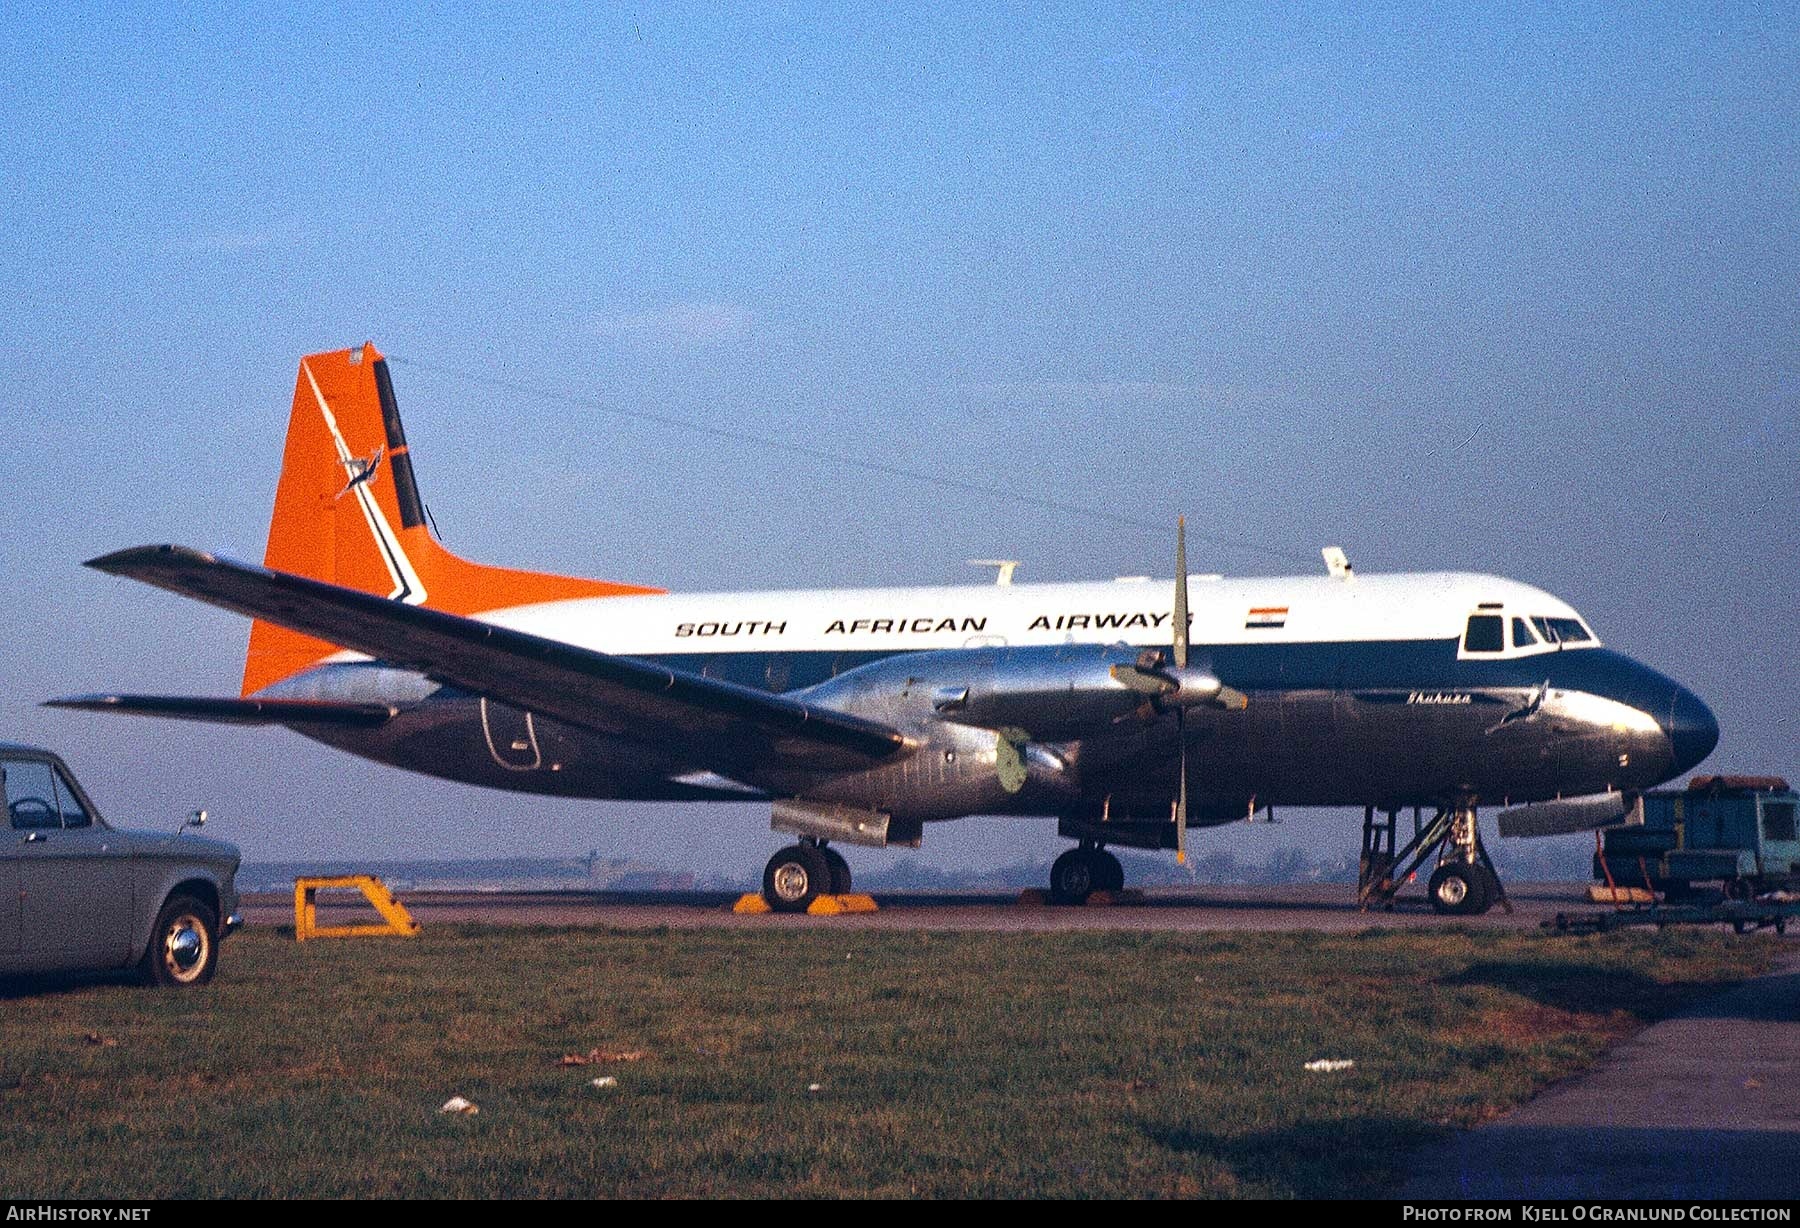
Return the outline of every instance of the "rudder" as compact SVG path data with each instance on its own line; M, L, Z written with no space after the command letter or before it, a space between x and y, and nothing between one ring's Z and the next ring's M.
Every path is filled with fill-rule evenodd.
M652 588L486 566L465 561L443 548L432 534L415 478L386 359L371 344L309 355L301 359L264 559L269 568L467 616L517 605L566 599L661 592ZM242 692L250 696L341 651L337 646L258 620L252 626Z

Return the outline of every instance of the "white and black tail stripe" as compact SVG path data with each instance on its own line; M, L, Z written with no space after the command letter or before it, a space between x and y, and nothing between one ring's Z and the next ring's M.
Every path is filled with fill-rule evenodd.
M348 484L345 493L353 493L356 497L394 585L388 597L409 604L423 604L427 597L422 581L375 500L366 480L372 473L373 466L357 459L350 450L308 364L303 361L302 367L328 429L334 440L339 462L343 466Z

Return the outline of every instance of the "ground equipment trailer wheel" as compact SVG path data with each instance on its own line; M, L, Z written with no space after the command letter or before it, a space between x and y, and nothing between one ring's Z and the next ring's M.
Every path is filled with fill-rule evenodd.
M156 919L148 945L138 965L139 973L147 982L167 987L186 987L203 985L211 980L216 969L218 954L218 925L215 911L202 901L186 895L175 895L165 902Z
M1442 914L1455 915L1479 915L1487 911L1493 901L1485 870L1478 865L1456 862L1448 862L1439 866L1428 882L1428 897L1434 910Z
M1067 851L1057 858L1051 869L1051 900L1061 904L1079 904L1084 902L1093 891L1101 888L1100 877L1103 871L1098 850L1084 847L1078 847Z
M852 874L849 864L842 854L831 848L822 846L821 851L827 863L829 882L828 893L836 895L845 895L852 891Z
M819 895L831 892L833 876L825 850L810 844L797 844L778 851L767 864L763 878L763 897L773 910L779 912L803 912Z

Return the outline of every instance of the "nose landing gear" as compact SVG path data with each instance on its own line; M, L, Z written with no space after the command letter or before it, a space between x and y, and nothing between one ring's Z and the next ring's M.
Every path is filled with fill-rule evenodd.
M1428 823L1416 807L1414 813L1415 835L1397 854L1394 850L1397 808L1378 813L1373 806L1365 808L1361 870L1358 888L1358 904L1365 909L1373 906L1391 909L1398 891L1434 853L1439 861L1428 879L1427 898L1434 910L1445 915L1471 916L1483 914L1497 904L1510 914L1513 909L1480 836L1473 804L1442 807Z

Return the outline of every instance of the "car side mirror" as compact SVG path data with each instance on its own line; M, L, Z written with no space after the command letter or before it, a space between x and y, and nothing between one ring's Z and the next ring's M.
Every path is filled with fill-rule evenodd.
M204 827L208 819L208 812L204 809L196 809L189 814L183 826L198 828Z

